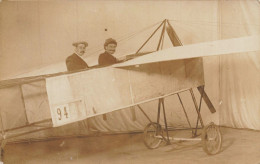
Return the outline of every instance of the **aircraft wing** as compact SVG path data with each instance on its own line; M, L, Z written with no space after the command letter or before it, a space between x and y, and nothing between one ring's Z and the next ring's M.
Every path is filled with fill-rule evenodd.
M204 76L202 59L199 57L224 54L254 51L260 50L260 41L259 36L251 36L196 44L171 48L135 58L126 62L103 68L100 68L77 72L39 77L33 77L18 79L11 82L9 81L0 83L0 107L5 115L3 122L4 127L9 129L36 123L46 120L51 119L54 127L63 125L95 116L137 105L186 90L204 85ZM19 118L20 122L9 121L16 117ZM192 58L188 60L178 60ZM138 67L133 66L140 64Z
M175 60L202 57L220 55L236 53L241 53L245 52L258 51L260 50L260 35L255 35L257 36L250 36L238 38L234 38L230 39L207 42L195 44L180 46L171 48L159 51L130 60L126 62L114 65L113 67L123 67L135 65L145 64L159 62Z

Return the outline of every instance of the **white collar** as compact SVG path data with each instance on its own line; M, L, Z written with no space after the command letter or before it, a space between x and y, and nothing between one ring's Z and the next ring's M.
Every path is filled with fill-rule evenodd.
M79 57L84 61L85 61L84 58L79 55L75 52L75 54Z

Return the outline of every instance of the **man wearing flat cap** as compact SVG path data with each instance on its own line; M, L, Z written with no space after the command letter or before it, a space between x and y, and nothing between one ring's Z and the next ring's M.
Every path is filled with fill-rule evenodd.
M117 63L118 61L113 55L115 52L117 45L117 44L116 40L115 40L111 38L108 39L107 38L104 44L104 46L105 52L99 55L99 57L98 62L100 66L111 65Z
M72 44L75 48L75 54L74 52L71 56L67 57L66 62L67 70L70 71L74 71L83 69L88 68L88 67L87 63L83 60L82 56L84 55L86 47L88 46L88 43L84 41L79 41L81 42L76 42Z

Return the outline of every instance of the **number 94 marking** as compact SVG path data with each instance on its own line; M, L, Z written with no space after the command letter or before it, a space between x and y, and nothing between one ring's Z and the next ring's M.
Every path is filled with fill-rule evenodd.
M56 109L57 111L59 121L60 120L62 120L64 118L68 118L69 116L69 114L68 114L66 106L63 106L63 108L60 108L60 107Z

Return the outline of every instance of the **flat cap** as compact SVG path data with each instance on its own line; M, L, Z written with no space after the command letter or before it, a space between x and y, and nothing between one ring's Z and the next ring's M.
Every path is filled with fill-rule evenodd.
M80 44L84 44L87 48L88 44L86 41L77 41L79 42L74 42L72 45L76 47Z
M107 46L109 44L113 44L117 45L117 43L115 39L110 38L106 39L106 40L104 44L104 46Z

